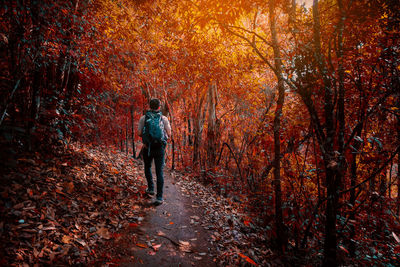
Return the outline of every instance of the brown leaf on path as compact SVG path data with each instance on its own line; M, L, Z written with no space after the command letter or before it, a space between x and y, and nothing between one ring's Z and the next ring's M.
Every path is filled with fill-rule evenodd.
M33 248L33 254L36 259L39 255L39 251L35 248Z
M179 240L179 249L184 252L189 252L189 253L193 252L191 248L191 246L189 242L185 241Z
M83 240L79 238L75 239L74 241L78 243L84 247L87 247L87 243Z
M158 251L159 249L162 245L163 244L154 244L156 245L152 245L152 247L154 251Z
M189 242L185 241L179 240L179 243L182 245L188 246L191 244Z
M159 231L158 230L157 235L161 236L165 236L165 233L161 231Z
M146 244L140 243L136 243L136 246L143 248L147 248L148 246Z
M62 238L62 242L66 244L69 244L71 241L71 237L67 235L64 235Z
M111 236L107 228L103 227L99 228L96 232L98 235L105 239L110 239L111 237Z
M71 182L66 183L65 182L64 187L68 193L72 193L74 189L74 184L71 180Z

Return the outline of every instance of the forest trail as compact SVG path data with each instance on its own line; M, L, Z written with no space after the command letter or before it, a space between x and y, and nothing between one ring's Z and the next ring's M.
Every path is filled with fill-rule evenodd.
M137 236L137 243L131 247L130 254L126 259L121 261L121 266L216 266L211 252L215 250L209 241L210 231L205 229L201 221L204 210L193 204L199 201L198 199L193 199L191 195L185 192L176 182L177 176L172 177L168 171L165 171L164 198L164 203L158 207L153 205L154 199L146 198L142 200L140 205L148 211L140 227L132 230Z
M102 147L89 147L79 144L72 144L67 147L46 153L25 153L6 159L1 166L0 188L1 196L0 203L3 207L0 211L0 265L7 266L13 264L33 266L37 264L51 266L55 265L116 266L216 266L249 264L253 266L265 266L277 259L267 246L265 228L257 225L257 219L241 208L240 203L220 196L209 186L205 186L198 182L195 173L170 171L165 167L164 203L158 207L152 204L153 200L145 197L146 182L141 161L133 160L130 155L110 148Z

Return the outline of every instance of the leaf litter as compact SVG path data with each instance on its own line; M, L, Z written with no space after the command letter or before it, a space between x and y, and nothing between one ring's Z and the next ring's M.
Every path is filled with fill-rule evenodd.
M105 148L93 149L76 144L72 144L69 148L59 148L50 153L33 153L21 155L16 168L1 170L2 174L0 186L0 239L2 248L0 265L26 265L33 266L58 264L73 265L89 265L99 262L117 262L118 253L113 253L110 243L122 238L121 231L126 228L141 225L144 214L137 202L144 189L144 180L138 173L138 168L129 157ZM135 236L129 236L130 240L135 240Z
M74 144L69 149L55 152L45 158L38 153L23 156L16 168L3 175L0 187L1 201L0 240L3 246L2 265L49 265L54 264L79 265L90 265L102 262L116 265L125 252L112 245L125 237L127 243L142 249L150 249L147 254L153 256L160 249L161 244L152 243L146 244L138 242L135 235L124 237L124 229L136 229L142 224L146 211L138 202L145 188L144 179L138 174L142 172L134 162L124 154L103 148L93 149ZM198 225L211 232L208 240L212 248L207 252L196 252L194 259L200 260L215 249L215 262L222 266L252 265L267 266L275 256L267 246L265 229L259 226L239 204L231 199L218 196L213 190L177 172L170 173L183 193L192 198L192 208L205 212L190 217L190 225ZM160 231L157 235L170 240L180 251L188 253L195 252L189 241L173 240ZM179 228L191 227L186 225Z
M274 265L274 261L276 257L267 245L266 235L266 229L260 225L258 225L256 220L250 221L253 216L246 211L244 206L229 198L225 198L220 196L210 188L198 183L193 177L189 177L185 174L178 172L173 172L171 175L176 183L184 194L192 199L192 207L198 210L202 210L203 214L194 215L190 217L190 221L191 225L200 225L210 232L209 242L216 250L216 262L218 266L248 266L245 264L250 264L250 266L265 266ZM207 253L202 252L195 257L199 260Z

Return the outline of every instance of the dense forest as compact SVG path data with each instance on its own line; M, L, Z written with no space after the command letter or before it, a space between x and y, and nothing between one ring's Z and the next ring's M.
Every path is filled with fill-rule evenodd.
M400 2L393 0L319 0L307 1L285 0L252 1L194 0L82 0L62 1L13 0L1 2L0 36L1 58L0 79L1 216L2 264L21 264L28 261L18 254L5 257L7 249L17 237L8 233L19 230L12 227L19 222L14 201L19 198L40 201L34 194L43 194L32 185L40 180L24 182L27 176L18 175L23 165L25 173L31 172L27 164L44 156L59 157L71 147L110 148L135 158L139 153L141 140L137 133L137 124L152 97L162 99L162 113L170 119L173 134L168 146L167 169L175 170L213 190L221 197L231 199L254 216L245 220L264 229L263 240L284 265L355 265L396 266L400 259L400 175ZM32 267L43 255L26 245ZM250 256L242 265L262 265L262 261L252 261ZM66 184L68 191L74 191L73 180ZM54 167L63 171L63 166L55 163ZM54 260L50 252L45 262Z

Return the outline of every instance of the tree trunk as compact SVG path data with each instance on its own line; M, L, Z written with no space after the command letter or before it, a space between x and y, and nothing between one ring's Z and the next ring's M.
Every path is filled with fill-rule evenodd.
M354 209L356 202L355 204L356 198L356 192L354 187L357 183L357 160L358 152L361 147L361 143L358 140L353 146L356 151L354 151L352 156L350 170L350 187L354 189L350 190L350 203ZM356 245L354 241L351 241L354 239L355 233L355 227L352 222L350 225L349 238L349 251L351 256L354 256L356 247L354 246ZM352 211L349 218L349 220L353 221L355 219L355 215ZM356 134L357 136L361 136L361 130L362 128L360 127Z
M187 140L188 138L188 143L191 147L193 145L192 134L191 120L189 116L187 120L188 129Z
M126 155L130 154L129 153L129 149L128 145L129 141L128 134L128 125L129 127L128 121L128 117L126 120L126 126L125 137L126 151Z
M332 85L329 77L328 72L322 52L321 46L320 23L318 0L313 0L313 25L314 31L313 35L315 59L317 63L319 73L323 81L324 91L324 110L326 134L326 139L322 141L324 163L326 174L327 198L326 211L325 232L324 253L323 266L337 266L336 255L336 247L337 243L336 228L336 221L338 197L337 193L340 176L338 170L338 165L341 165L337 158L335 158L334 147L335 134L334 111Z
M209 168L213 168L215 166L216 156L216 152L217 148L216 147L217 138L216 134L217 130L216 124L217 126L216 119L216 107L217 103L216 94L216 86L215 82L212 82L214 83L209 85L208 96L208 118L207 141L207 148L208 162Z
M173 137L172 140L172 159L171 170L174 170L175 168L175 141Z
M201 165L200 158L200 151L201 145L204 120L207 108L202 106L204 102L205 98L204 94L200 99L197 110L196 117L194 123L194 127L193 132L194 130L193 151L193 164L196 165L200 163Z
M278 84L277 86L278 90L278 96L273 125L274 139L274 179L275 201L275 221L277 237L277 244L279 252L283 253L285 250L287 241L283 221L282 207L281 178L280 174L281 168L280 164L281 158L281 145L280 137L282 109L284 103L285 91L284 82L282 74L282 64L279 43L276 29L275 6L275 0L269 0L269 19L274 55L274 62Z
M124 151L123 138L123 131L121 127L120 132L120 151L123 152Z
M398 153L397 171L397 215L400 216L400 153ZM399 141L400 139L400 128L398 131Z
M32 148L32 135L38 118L40 103L40 94L42 85L43 77L42 67L43 63L43 59L41 51L42 47L41 37L41 29L42 29L39 12L40 12L40 3L34 1L31 5L32 19L33 29L34 29L32 34L35 41L35 50L38 55L34 63L33 76L33 80L31 88L32 92L30 99L30 116L29 121L27 127L28 127L27 131L28 135L29 150L33 149Z
M400 151L397 156L397 215L400 216ZM400 140L400 116L398 116L397 119L397 133L398 139L396 140ZM400 92L397 92L397 108L400 109Z
M136 158L136 154L135 141L135 133L134 128L135 130L134 119L134 107L132 104L130 108L131 122L131 134L132 148L133 158Z

